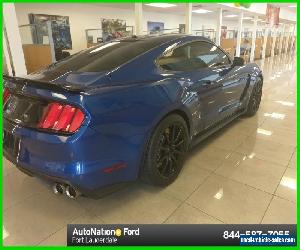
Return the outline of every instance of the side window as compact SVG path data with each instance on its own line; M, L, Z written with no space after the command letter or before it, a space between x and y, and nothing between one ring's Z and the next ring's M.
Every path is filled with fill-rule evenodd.
M166 70L177 71L186 71L193 70L194 68L191 60L190 59L190 51L191 47L190 44L188 44L175 49L168 52L157 60L157 64L161 67Z
M206 42L197 42L197 44L195 43L193 44L192 49L192 57L196 58L196 60L199 59L206 64L206 67L213 67L230 64L230 62L227 55L223 52L216 46L213 44Z
M157 62L159 66L166 70L179 71L184 71L197 70L202 68L213 67L230 64L230 62L226 54L221 51L218 47L210 43L206 42L193 42L175 49L167 53L163 56L158 59Z

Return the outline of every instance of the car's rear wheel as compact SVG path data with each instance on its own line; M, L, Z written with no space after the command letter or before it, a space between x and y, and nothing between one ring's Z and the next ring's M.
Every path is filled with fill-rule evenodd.
M259 79L254 86L252 91L245 115L248 116L254 116L259 108L260 103L261 101L262 91L263 83L261 79Z
M153 133L149 142L143 166L142 167L141 176L143 180L154 185L167 186L175 180L179 174L182 168L188 147L189 138L187 125L184 119L180 115L172 114L163 119L157 126Z

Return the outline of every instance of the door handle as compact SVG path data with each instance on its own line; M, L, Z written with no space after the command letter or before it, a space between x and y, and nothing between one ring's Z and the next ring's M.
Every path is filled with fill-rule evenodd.
M209 87L214 84L214 81L208 80L205 80L201 81L202 85L206 87Z
M229 68L228 65L222 65L217 68L221 69L225 69Z
M193 84L189 86L189 91L196 92L203 91L201 90L208 89L206 90L217 87L220 85L218 83L217 85L215 81L207 80L200 80L198 81Z

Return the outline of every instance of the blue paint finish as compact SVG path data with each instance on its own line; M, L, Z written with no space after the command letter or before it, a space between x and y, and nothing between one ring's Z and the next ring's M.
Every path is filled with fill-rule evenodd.
M29 75L27 79L47 80L53 84L69 86L74 84L83 86L85 91L81 93L73 93L66 91L56 91L32 87L23 88L23 95L67 103L80 107L85 113L86 117L84 123L77 133L70 135L61 135L42 132L16 125L4 119L4 129L20 139L20 149L17 157L13 157L4 150L5 155L17 165L34 173L41 173L52 177L56 177L77 187L82 190L92 191L105 186L121 182L132 181L138 178L143 156L152 131L161 119L171 112L179 112L185 116L189 124L191 141L200 132L208 127L239 109L246 107L254 84L262 74L257 65L253 63L240 67L231 67L209 68L188 72L167 72L157 67L155 61L165 50L171 46L175 47L193 41L208 41L204 38L189 36L180 36L162 44L109 72L94 73L84 72L69 72L50 80L51 76L44 71ZM110 173L105 173L104 169L120 162L126 166ZM213 81L217 84L207 87L202 83L208 80ZM7 83L9 87L13 90L13 84ZM244 99L240 98L245 90Z

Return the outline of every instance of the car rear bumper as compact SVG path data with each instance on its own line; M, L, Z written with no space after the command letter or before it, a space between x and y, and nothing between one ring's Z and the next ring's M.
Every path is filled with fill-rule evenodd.
M135 155L117 150L121 146L126 148L126 145L120 145L118 141L110 140L110 143L104 145L98 142L105 141L102 135L89 128L85 128L85 130L77 135L65 136L45 133L26 128L20 127L4 119L4 132L13 137L13 143L3 143L3 153L6 158L17 166L22 171L32 176L36 176L52 182L56 182L70 185L74 187L84 195L95 197L108 192L112 189L119 187L121 183L126 183L135 180L138 174L139 156L138 151Z
M90 189L83 185L77 184L79 185L73 183L77 183L72 179L66 179L56 176L52 176L41 172L28 170L30 169L28 168L23 166L18 163L14 162L12 158L4 151L3 150L4 157L8 160L12 162L20 171L26 174L31 177L37 177L51 183L60 183L60 184L73 186L79 193L91 198L97 199L104 196L116 191L125 187L131 182L128 182L130 181L111 184L104 186L100 186L94 189Z

